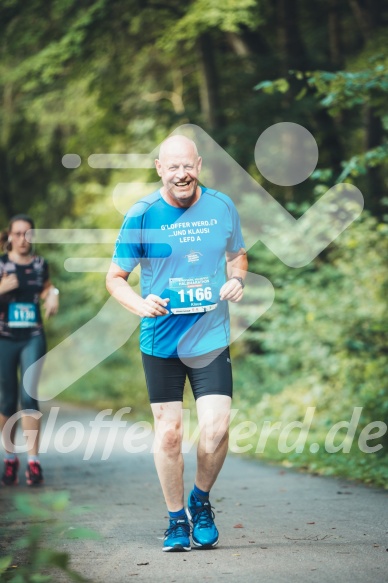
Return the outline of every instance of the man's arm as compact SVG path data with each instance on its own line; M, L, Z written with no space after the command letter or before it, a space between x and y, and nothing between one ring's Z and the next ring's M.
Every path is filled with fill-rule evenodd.
M238 279L234 279L237 277L243 280L245 279L248 268L248 262L245 249L241 248L237 253L226 252L227 270L228 281L223 285L220 291L220 300L228 300L233 302L237 302L241 300L243 296L243 287Z
M153 294L149 294L145 299L135 292L127 282L129 273L121 269L119 266L112 262L106 277L106 286L109 293L124 307L133 313L141 317L155 317L165 315L169 313L165 307L170 299L163 299Z

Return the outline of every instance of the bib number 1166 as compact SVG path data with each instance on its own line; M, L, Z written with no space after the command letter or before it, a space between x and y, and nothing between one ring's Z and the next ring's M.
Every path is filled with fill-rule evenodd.
M211 287L207 287L203 288L199 287L194 289L190 288L185 291L184 289L178 291L179 296L182 303L185 302L185 292L189 297L190 302L196 301L200 302L204 300L210 301L212 298L212 294Z
M217 294L217 287L214 286L209 276L200 276L202 277L180 278L169 278L170 308L172 314L196 314L211 311L217 308L217 302L214 298Z

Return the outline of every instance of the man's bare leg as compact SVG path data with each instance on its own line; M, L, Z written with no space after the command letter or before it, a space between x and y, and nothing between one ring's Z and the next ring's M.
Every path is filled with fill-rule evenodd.
M172 402L151 404L154 417L155 425L154 459L157 472L168 510L172 512L176 512L182 509L184 505L183 478L183 472L184 466L181 448L183 432L182 425L182 402L178 401Z
M214 484L223 465L228 449L229 427L231 403L231 398L223 395L209 395L198 398L196 404L199 424L201 428L200 438L197 451L197 469L195 481L196 487L208 493Z
M200 438L197 451L197 469L194 488L189 497L188 510L193 525L192 536L193 544L198 547L212 549L218 544L219 534L214 521L214 516L209 499L209 493L223 465L228 450L228 434L230 418L231 398L223 395L207 395L197 399L197 410L200 427Z

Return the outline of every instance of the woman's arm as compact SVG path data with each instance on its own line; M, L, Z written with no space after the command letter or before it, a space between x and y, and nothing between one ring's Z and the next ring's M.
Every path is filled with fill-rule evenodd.
M40 293L40 297L44 302L45 315L47 318L57 313L59 308L59 290L54 286L50 280L45 280L42 292Z

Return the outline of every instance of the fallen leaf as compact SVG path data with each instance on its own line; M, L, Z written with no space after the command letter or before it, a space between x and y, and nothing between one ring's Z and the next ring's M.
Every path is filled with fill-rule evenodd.
M315 522L307 522L306 524L313 525L311 524L315 524Z
M244 528L243 524L239 523L233 526L235 527L232 528Z

